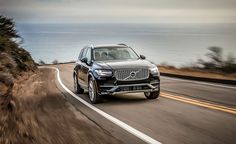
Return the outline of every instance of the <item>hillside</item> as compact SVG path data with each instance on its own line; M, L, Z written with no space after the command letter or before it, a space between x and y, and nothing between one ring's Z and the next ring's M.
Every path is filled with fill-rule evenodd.
M89 119L68 102L56 85L55 74L53 70L47 69L38 69L36 64L29 53L21 47L16 41L20 38L14 28L14 22L6 17L0 16L0 144L28 144L37 143L58 144L71 143L69 144L84 143L93 144L94 142L103 144L104 143L122 143L105 130Z
M20 45L17 41L21 39L16 30L15 29L15 25L13 21L13 20L3 16L0 16L0 116L1 114L0 121L0 143L4 142L3 138L5 137L6 138L12 128L10 127L14 127L16 123L15 119L17 118L16 115L17 111L16 111L18 103L18 102L13 95L14 84L17 79L21 76L27 74L25 73L31 74L37 70L37 68L36 64L28 52L20 46Z

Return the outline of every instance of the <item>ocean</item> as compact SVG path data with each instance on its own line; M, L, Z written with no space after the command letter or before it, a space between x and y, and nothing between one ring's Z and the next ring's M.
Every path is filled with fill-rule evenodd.
M53 60L57 60L60 62L66 62L76 60L80 51L84 46L94 44L92 45L103 44L113 44L124 43L130 46L139 54L143 54L151 61L157 64L163 64L163 63L176 66L186 66L197 61L199 58L204 59L206 58L205 54L209 51L206 49L212 46L217 46L223 48L224 56L225 57L230 54L236 56L236 24L194 24L172 23L167 24L153 23L89 23L67 24L43 24L21 23L16 23L16 27L19 33L24 40L22 46L31 53L33 58L37 63L40 59L50 64Z

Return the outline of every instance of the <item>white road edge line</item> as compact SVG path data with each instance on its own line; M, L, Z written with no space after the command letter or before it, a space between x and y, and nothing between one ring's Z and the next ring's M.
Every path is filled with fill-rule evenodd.
M236 89L236 87L223 85L219 84L208 83L206 82L195 81L182 79L178 78L174 78L163 76L161 76L161 78L166 79L179 81L188 82L199 84L207 85L211 86L215 86L225 88L232 89Z
M57 78L61 86L71 95L82 103L96 112L108 120L112 122L128 132L134 135L139 138L145 142L149 143L150 144L160 144L162 143L152 138L136 129L123 122L116 118L108 114L92 105L81 98L79 97L66 87L62 82L60 78L59 69L55 67L40 67L43 68L51 68L56 70L57 72Z

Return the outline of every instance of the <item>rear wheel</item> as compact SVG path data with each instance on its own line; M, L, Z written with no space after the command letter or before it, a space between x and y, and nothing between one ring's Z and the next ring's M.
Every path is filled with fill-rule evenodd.
M147 99L154 99L158 98L160 94L160 90L152 92L144 92L144 96L145 95Z
M90 77L88 89L89 93L89 98L91 102L91 103L95 104L100 102L101 100L101 96L98 94L96 85L93 79L91 78Z
M79 86L77 77L75 75L74 78L74 89L75 93L81 94L85 91Z

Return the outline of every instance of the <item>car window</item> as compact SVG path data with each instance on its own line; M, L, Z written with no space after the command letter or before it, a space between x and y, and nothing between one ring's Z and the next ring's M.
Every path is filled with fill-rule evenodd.
M78 60L81 60L83 52L85 49L84 47L80 52L79 55Z
M83 51L82 55L80 59L81 60L86 57L86 55L88 48L85 48Z
M91 48L88 48L86 53L86 57L89 64L91 61Z
M102 48L95 48L93 52L94 58L96 61L111 60L122 60L133 59L137 59L139 58L135 52L130 48L122 48L118 47L120 48L109 47L106 47Z

